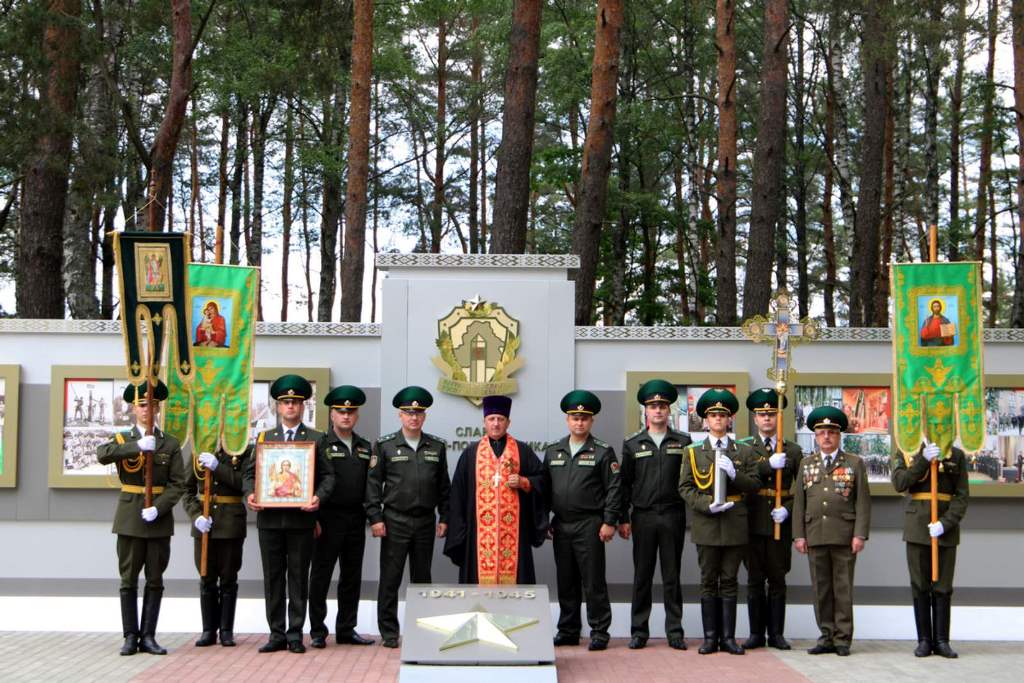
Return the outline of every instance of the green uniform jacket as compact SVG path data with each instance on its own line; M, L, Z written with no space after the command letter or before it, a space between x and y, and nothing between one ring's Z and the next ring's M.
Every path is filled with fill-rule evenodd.
M805 457L801 463L795 494L793 516L793 538L805 538L809 546L850 544L854 536L867 540L869 535L871 506L865 462L858 456L841 451L834 456L832 471L826 471L820 453Z
M319 513L320 518L338 511L366 513L364 505L368 467L372 454L372 445L368 440L353 432L352 437L352 452L331 428L320 440L318 448L331 464L335 477L334 489L329 499L321 501Z
M757 473L763 488L747 497L749 513L750 534L758 536L774 536L774 522L770 514L775 505L774 495L776 474L769 462L769 457L775 453L766 449L763 440L759 437L751 437L740 441L748 444L753 451L757 465ZM791 514L781 526L781 541L790 541L792 537L792 524L793 504L792 485L797 476L803 455L801 448L795 443L783 440L783 451L786 455L786 463L782 470L782 504Z
M275 508L262 510L257 513L257 527L267 529L313 529L316 523L316 512L305 512L298 508ZM334 485L334 474L329 462L318 451L316 459L314 479L315 485L315 495L320 499L321 503L331 495ZM255 492L255 443L246 450L247 461L243 477L243 490L246 497ZM295 432L293 440L319 442L323 434L300 423ZM274 429L261 432L257 438L256 442L285 442L285 430L279 426Z
M642 430L629 437L623 444L621 468L622 522L630 522L632 509L663 511L686 508L679 492L679 478L683 456L691 442L689 435L668 428L659 448L646 430Z
M220 452L216 454L219 464L212 474L211 491L214 497L210 504L210 517L214 520L209 536L214 539L244 538L247 534L247 511L244 503L243 478L250 454L248 450L240 456L233 457ZM202 514L203 506L204 480L197 477L195 466L190 462L185 465L188 470L183 505L193 523ZM195 539L203 536L192 524L191 534ZM240 502L225 502L217 497L240 498Z
M952 496L951 500L938 502L939 521L943 524L944 533L937 538L940 546L955 546L959 544L960 524L967 510L969 497L969 488L966 458L963 451L954 447L951 456L939 462L938 492ZM913 494L930 494L929 464L919 450L907 467L902 455L898 451L893 457L891 478L895 491ZM905 542L930 545L930 537L927 526L930 522L930 500L914 500L911 496L907 496L902 538Z
M154 453L152 483L154 487L165 487L162 492L154 495L152 503L158 509L158 517L151 523L144 522L141 515L145 499L144 493L120 492L112 529L114 534L145 538L158 538L172 536L174 532L173 509L182 495L185 481L185 473L179 441L155 428L156 448ZM100 446L97 450L98 459L101 464L116 464L118 475L122 485L145 486L145 466L134 472L126 472L124 460L137 458L140 452L136 442L144 435L137 427L133 427L130 431L117 434L114 439Z
M365 507L367 516L371 524L384 521L383 510L389 509L402 514L416 516L432 514L436 508L439 523L447 523L450 489L450 478L447 462L445 442L437 437L423 432L415 452L399 430L378 440L374 446L366 481Z
M727 484L727 495L735 503L733 507L720 513L711 513L709 509L714 500L714 483L706 489L699 489L693 470L695 465L699 473L715 472L715 451L709 438L699 444L691 445L683 457L679 479L679 493L694 513L691 517L691 535L696 545L723 546L745 545L749 540L749 528L746 495L761 489L761 481L757 475L755 457L749 446L730 439L726 452L733 462L737 476Z
M548 509L552 510L556 519L571 522L596 514L601 515L604 524L617 525L623 514L619 471L620 467L613 448L606 443L589 435L575 456L571 456L570 439L568 435L559 441L545 447L543 463L545 487L548 497Z

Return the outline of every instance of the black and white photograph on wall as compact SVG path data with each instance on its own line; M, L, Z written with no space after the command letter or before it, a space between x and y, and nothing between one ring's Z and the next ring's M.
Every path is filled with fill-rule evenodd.
M4 460L4 438L3 440L6 412L6 380L0 377L0 475L4 472L5 463Z
M806 425L806 417L815 407L830 406L842 410L849 421L848 429L842 436L842 450L863 457L867 466L869 482L888 482L891 474L890 457L892 450L892 437L890 429L891 405L890 388L874 386L819 386L797 385L794 390L795 404L794 409L796 441L807 455L816 452L815 434Z
M987 388L985 393L986 417L986 435L983 448L977 453L968 457L971 483L982 483L1021 484L1024 480L1024 388Z
M262 380L254 380L252 386L250 417L250 438L255 439L261 431L277 428L279 422L277 412L276 401L270 398L269 391L272 381ZM313 389L312 395L305 403L303 422L307 426L316 428L317 394L317 382L310 380Z
M97 447L111 439L116 432L122 431L132 424L131 409L125 406L122 396L127 381L93 378L65 379L62 448L62 468L64 474L75 476L113 474L114 467L98 464L96 452Z

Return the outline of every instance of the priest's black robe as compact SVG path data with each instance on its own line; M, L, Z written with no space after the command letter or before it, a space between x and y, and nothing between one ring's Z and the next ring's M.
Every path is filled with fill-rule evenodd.
M464 448L460 456L452 479L449 502L448 529L443 553L459 568L459 582L463 584L477 584L477 552L476 465L478 442ZM529 478L531 491L517 490L520 506L518 547L517 584L537 583L531 547L540 547L546 538L548 519L543 488L542 462L527 443L517 440L520 463L520 476ZM497 440L491 440L490 445L496 457L500 457L504 450L507 437Z

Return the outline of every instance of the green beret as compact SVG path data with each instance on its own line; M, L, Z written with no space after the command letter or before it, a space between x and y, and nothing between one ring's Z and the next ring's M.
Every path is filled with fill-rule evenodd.
M309 399L312 395L312 386L306 379L298 375L292 374L288 374L280 377L274 381L270 388L270 396L275 400L280 400L288 398L293 398L303 400Z
M670 383L664 380L658 379L653 379L641 385L637 394L637 399L639 403L644 404L655 402L665 402L670 404L675 402L678 397L678 393L675 387Z
M392 403L394 407L403 410L417 409L424 410L432 405L433 398L429 391L421 387L413 385L404 388L395 394Z
M133 384L128 384L125 388L122 395L124 400L129 403L135 403L137 392L139 403L145 403L148 396L148 381L137 386ZM153 393L154 397L157 401L163 401L167 400L169 394L167 386L162 381L158 380Z
M364 392L357 387L350 385L341 385L331 390L325 397L323 403L330 408L356 408L366 403L366 396Z
M806 419L806 423L809 428L813 430L829 428L844 431L848 428L848 418L840 409L830 406L822 406L812 410Z
M778 407L778 396L775 390L770 388L761 388L751 393L746 400L746 405L749 410L756 413L765 412L776 412ZM789 404L784 394L782 397L782 407L784 408Z
M601 409L601 403L597 396L590 392L585 390L574 390L565 395L561 401L560 406L563 413L570 414L578 414L595 415L599 413Z
M704 418L710 413L726 413L730 415L735 415L739 408L738 398L729 390L723 389L712 388L703 393L697 402L696 411L699 417Z

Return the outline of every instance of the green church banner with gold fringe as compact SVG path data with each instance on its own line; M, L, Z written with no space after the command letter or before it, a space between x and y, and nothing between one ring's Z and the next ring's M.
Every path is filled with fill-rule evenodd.
M894 299L893 346L895 433L897 447L906 454L916 452L924 440L935 443L941 448L942 457L947 457L957 438L966 452L977 452L984 444L984 392L982 282L980 262L957 262L953 263L918 263L893 265L891 278Z
M191 438L194 453L213 452L219 448L231 455L241 454L248 445L254 344L260 276L257 268L193 263L189 265L190 293L188 303L192 324L189 337L194 367L194 380L189 388L173 378L168 383L170 396L166 404L165 429L184 443Z

